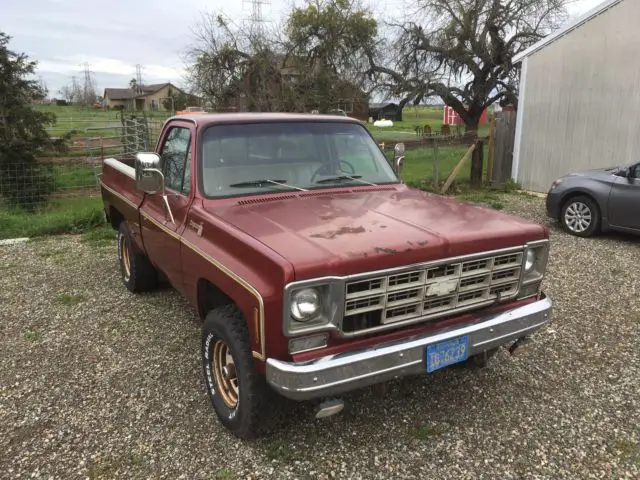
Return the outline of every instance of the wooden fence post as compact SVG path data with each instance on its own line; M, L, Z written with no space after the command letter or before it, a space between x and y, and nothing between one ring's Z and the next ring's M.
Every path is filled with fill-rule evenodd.
M494 154L494 146L496 130L496 118L495 114L491 116L490 127L490 133L488 147L487 172L486 170L486 183L490 185L492 182L493 176Z

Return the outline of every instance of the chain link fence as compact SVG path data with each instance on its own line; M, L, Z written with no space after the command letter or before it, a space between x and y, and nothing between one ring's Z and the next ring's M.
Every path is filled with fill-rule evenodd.
M0 210L8 210L18 208L35 209L48 202L66 198L95 195L99 193L98 176L101 172L103 159L109 157L121 158L131 156L140 151L153 151L164 120L151 118L140 117L123 118L115 122L95 121L84 121L79 130L77 121L74 129L68 130L63 134L60 125L64 120L53 127L51 134L57 147L55 151L42 152L35 164L16 163L3 164L0 176Z

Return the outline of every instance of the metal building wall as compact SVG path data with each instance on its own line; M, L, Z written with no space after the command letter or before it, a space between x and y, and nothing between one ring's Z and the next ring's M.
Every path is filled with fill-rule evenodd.
M527 57L525 88L523 107L517 179L525 189L545 193L553 180L560 176L574 171L611 166L640 160L640 36L638 30L640 23L640 0L626 0L616 5L559 39Z

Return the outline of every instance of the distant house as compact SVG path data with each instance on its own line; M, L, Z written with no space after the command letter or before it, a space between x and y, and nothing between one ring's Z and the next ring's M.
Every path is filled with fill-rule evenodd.
M385 103L369 103L369 116L375 120L385 119L395 121L402 121L403 115L403 109L396 103L387 102Z
M186 93L168 81L167 83L144 85L127 88L105 88L104 93L103 105L109 108L121 108L127 110L141 110L164 111L167 103L171 111L173 108L169 99L177 93Z

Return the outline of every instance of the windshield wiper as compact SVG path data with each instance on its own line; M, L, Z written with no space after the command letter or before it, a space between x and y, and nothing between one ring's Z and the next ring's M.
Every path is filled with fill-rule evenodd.
M375 186L376 184L365 181L360 179L363 175L355 175L351 176L347 175L342 175L340 176L332 177L316 181L315 184L322 184L335 182L339 181L348 180L360 182L369 185Z
M257 180L235 183L228 186L234 188L259 187L257 188L265 187L271 185L276 185L298 190L303 191L307 191L306 189L286 184L286 180L275 179L261 179Z

